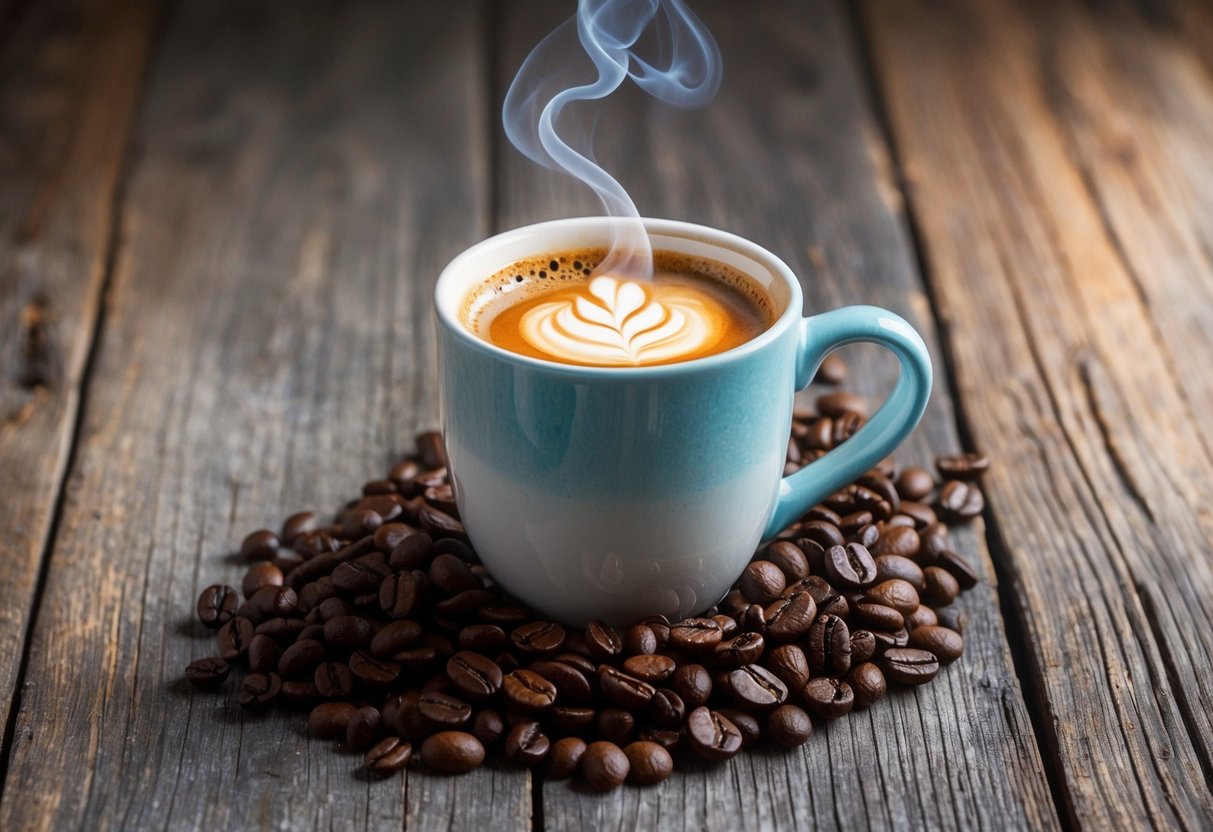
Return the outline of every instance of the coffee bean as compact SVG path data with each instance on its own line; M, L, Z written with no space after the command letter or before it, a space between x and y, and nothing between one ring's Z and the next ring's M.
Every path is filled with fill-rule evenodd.
M588 745L580 760L580 772L582 777L591 788L598 790L609 790L620 786L627 778L630 768L629 759L618 746L610 742L598 741Z
M386 737L365 753L363 762L365 769L376 777L385 777L398 772L406 768L411 759L412 751L412 746L398 737Z
M395 571L401 571L428 570L434 554L434 542L432 537L423 531L408 536L401 540L391 552L388 559L389 568Z
M893 681L907 685L919 685L928 682L935 677L939 669L939 659L932 653L922 649L903 647L895 647L886 650L882 658L885 675Z
M705 704L710 697L713 687L711 676L704 666L697 664L689 664L678 667L673 676L673 687L689 708L696 708Z
M759 633L764 633L766 629L765 611L762 605L758 604L751 604L745 611L741 617L741 624L745 631Z
M807 659L801 647L794 645L780 645L771 650L765 662L768 669L783 681L789 690L797 691L801 689L810 677L810 671Z
M440 468L448 465L441 432L429 431L417 435L415 442L421 465L430 469Z
M302 708L311 708L319 698L314 685L310 680L304 681L288 681L284 680L281 684L280 698L291 707Z
M426 738L422 744L420 755L422 762L428 767L441 773L463 773L476 768L484 762L485 750L482 744L471 734L461 731L442 731Z
M550 721L553 728L557 733L566 734L576 734L587 736L594 726L597 714L592 708L581 707L557 706L552 708Z
M600 661L607 661L620 655L624 649L622 640L614 628L602 621L591 621L585 629L584 637L586 646L591 656Z
M871 512L865 510L846 515L842 520L840 527L841 531L849 538L857 534L860 530L873 525L875 518Z
M650 655L643 654L630 657L624 661L623 668L626 672L638 679L653 684L658 684L666 681L672 676L676 668L676 663L672 658L662 655ZM717 649L719 652L722 643Z
M838 525L827 521L813 520L802 524L799 531L803 538L810 540L818 544L824 551L835 545L844 545L846 541L844 536L839 527L842 518L838 517ZM802 546L811 568L816 571L817 567L813 562L812 553Z
M586 656L571 652L567 651L556 654L552 659L563 664L568 665L577 670L588 678L597 674L598 666Z
M560 651L566 641L566 633L562 626L553 622L537 621L515 628L511 634L511 640L515 648L523 653L538 656L550 656Z
M827 575L836 586L846 589L859 589L867 587L877 580L877 568L874 559L865 547L856 543L849 543L844 546L833 546L826 553L825 566Z
M279 538L274 532L263 529L249 534L241 544L241 554L247 561L269 560L274 557L279 546Z
M589 702L593 693L589 679L581 669L563 661L555 660L539 660L529 664L527 669L537 673L556 687L558 701L568 704L579 704ZM596 670L591 669L590 676L596 675Z
M378 599L381 609L389 616L399 619L408 617L414 611L419 595L419 588L416 580L410 572L398 572L383 578L378 590Z
M840 676L849 670L851 662L850 649L850 633L846 623L838 616L828 614L818 617L810 630L807 645L807 656L812 672Z
M739 587L744 595L751 603L768 604L779 598L786 585L786 578L781 568L770 561L760 560L748 564L739 580Z
M342 699L350 695L353 689L353 677L347 665L339 662L326 662L317 666L314 672L313 681L319 694L326 699Z
M598 714L595 722L598 738L618 744L625 744L631 740L635 727L635 718L629 711L616 707L609 707L604 709Z
M944 626L929 625L917 628L910 632L908 643L910 647L928 651L936 656L941 664L948 664L962 656L964 649L964 640L960 634Z
M949 480L944 485L937 499L937 505L939 510L945 518L954 521L960 521L970 519L980 515L984 509L984 497L980 489L977 485L959 480Z
M903 579L889 579L881 582L869 588L863 596L866 600L892 608L905 615L911 614L919 604L919 596L913 585Z
M756 632L745 632L727 641L722 642L714 649L714 656L717 666L723 669L734 669L758 661L764 651L764 640L762 635Z
M622 749L629 762L628 781L638 785L653 785L667 779L673 771L673 760L668 750L660 744L650 741L640 740L627 745Z
M203 590L197 602L196 609L198 619L208 628L217 629L228 623L235 616L239 601L239 596L232 587L224 585L212 585Z
M359 710L354 704L347 702L328 702L316 706L310 713L308 723L310 732L319 739L344 739L349 722Z
M535 721L525 721L514 725L510 730L505 740L504 749L506 757L517 764L529 768L541 764L549 754L550 741L542 731L540 724Z
M298 610L298 597L295 591L289 587L278 585L269 585L257 590L242 607L250 609L249 618L257 617L258 621L274 617L289 616L295 614Z
M978 582L978 575L967 562L954 552L947 550L942 550L935 561L935 565L947 571L957 582L959 589L966 590L973 588Z
M509 642L509 638L503 629L495 625L487 624L473 624L461 628L457 638L458 646L462 649L486 654L499 651L506 647Z
M768 715L767 720L766 734L778 745L788 748L797 747L804 744L809 738L812 732L812 723L807 713L801 708L795 705L783 704Z
M547 756L547 763L546 776L548 780L558 781L568 779L576 773L581 759L587 747L587 743L579 737L565 737L553 743Z
M963 634L967 623L967 616L962 610L952 607L944 609L937 612L937 623L948 628L953 630L958 633Z
M847 379L847 366L837 353L829 353L822 361L814 377L813 382L831 385L840 384Z
M756 715L737 708L721 708L719 712L722 716L730 720L737 729L741 736L741 745L742 749L754 746L762 739L762 725Z
M856 623L876 630L887 631L895 631L905 626L905 617L897 609L873 602L861 601L854 605L852 615Z
M265 587L279 587L283 585L284 578L282 570L272 562L266 561L259 561L250 566L242 581L241 588L245 599L250 598L259 590Z
M802 550L794 544L788 541L776 541L769 546L765 556L767 560L777 566L784 574L786 584L806 577L809 573L809 565L806 557Z
M340 615L327 620L324 624L324 631L325 643L336 649L353 650L368 644L372 635L372 628L369 621L361 616L349 615Z
M346 728L346 745L348 749L358 751L374 744L377 740L381 731L382 719L380 711L376 708L368 705L359 708L349 721Z
M278 665L278 671L285 680L295 680L306 679L311 681L315 667L325 659L324 645L319 642L311 640L301 640L286 648L283 652Z
M947 526L941 523L935 523L920 531L920 552L917 559L925 565L933 563L948 548L950 533Z
M417 622L409 620L398 620L385 625L375 634L370 643L370 652L377 657L385 658L407 649L414 644L421 635L422 631L421 627Z
M848 683L833 677L820 677L811 679L802 691L802 696L809 710L819 717L829 720L837 719L850 712L854 703L853 691Z
M186 667L186 677L196 687L206 689L219 687L228 676L231 669L227 661L218 657L208 657L193 661Z
M929 506L921 502L903 501L900 508L902 514L910 517L914 522L914 528L921 530L933 525L938 522L938 518L934 510Z
M618 669L604 665L600 668L598 676L599 687L605 697L613 703L629 711L638 711L646 707L653 697L655 690L653 686Z
M989 459L984 454L976 453L967 453L960 455L945 455L937 456L935 460L936 467L943 478L953 480L978 480L989 468Z
M341 521L341 536L348 539L356 539L368 535L372 535L384 522L384 517L373 509L367 508L353 508L345 513Z
M903 500L920 501L928 497L935 487L934 477L925 469L918 467L911 467L902 471L896 480L895 485L899 494Z
M722 634L719 624L710 618L686 618L669 628L669 642L672 648L699 655L710 653L722 639Z
M238 616L225 623L219 630L218 635L219 652L222 658L229 661L245 655L247 651L249 643L255 635L253 623L249 619Z
M799 639L807 633L818 611L816 603L809 591L797 591L776 601L765 609L763 615L766 635L773 641L791 641Z
M455 688L461 693L473 699L486 699L491 697L501 689L503 681L503 674L501 668L489 658L473 652L462 651L454 654L446 663L446 672Z
M912 559L918 555L921 544L919 534L915 529L903 526L887 526L872 548L871 554L877 557L887 555L896 555Z
M912 631L918 627L936 625L938 621L937 615L934 609L928 606L921 605L909 616L905 617L905 625L906 629Z
M401 668L397 663L376 657L362 650L351 653L348 664L350 671L354 678L363 685L370 688L387 686L396 680L400 673Z
M907 581L917 589L922 590L925 586L925 580L922 567L915 561L899 555L883 555L875 559L877 574L877 581L880 582L896 578Z
M524 669L518 669L503 676L503 692L507 703L523 712L539 712L551 707L558 695L555 686L538 674Z
M317 528L318 522L316 514L310 511L303 511L290 516L284 521L279 541L286 546L292 546L297 538L304 533L311 532Z
M856 414L866 418L869 414L868 402L860 396L845 392L833 392L817 397L815 404L818 412L825 416L838 417L848 413Z
M878 666L871 662L864 662L853 667L847 676L847 682L852 689L854 700L854 708L866 708L882 697L886 691L886 683L884 675Z
M624 638L624 655L631 656L653 654L657 652L657 639L652 629L642 624L637 624L628 629Z
M787 687L780 678L763 666L756 664L749 664L727 673L724 678L724 688L741 709L752 711L771 711L786 700L788 692ZM846 650L849 657L849 642Z
M925 590L923 596L927 602L936 606L946 606L952 603L960 593L960 587L956 578L949 572L937 566L929 566L924 570Z
M466 537L466 532L462 524L457 518L446 512L424 503L417 510L417 521L421 527L435 537L444 537L453 536L461 538Z
M451 595L470 589L482 589L483 585L481 581L472 570L470 565L455 555L447 553L443 553L435 556L429 567L427 575L431 584L441 592Z

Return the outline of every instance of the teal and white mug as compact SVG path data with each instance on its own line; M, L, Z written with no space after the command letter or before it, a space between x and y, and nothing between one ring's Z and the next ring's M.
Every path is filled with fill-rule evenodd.
M548 617L578 627L596 618L623 625L656 611L678 619L706 609L726 594L762 540L771 537L829 494L861 475L890 453L919 422L930 393L933 367L921 336L898 315L873 306L853 306L802 318L801 284L786 264L762 247L730 233L678 221L644 219L654 248L722 262L746 273L765 288L774 303L775 322L754 339L728 351L681 363L633 368L571 366L512 353L480 339L460 316L461 302L495 272L530 256L611 244L610 218L577 218L542 223L502 233L465 250L444 269L436 285L442 419L450 474L463 524L484 565L505 590ZM900 376L888 399L860 431L836 449L789 476L782 477L795 392L808 384L824 356L841 345L863 341L887 346L901 362Z

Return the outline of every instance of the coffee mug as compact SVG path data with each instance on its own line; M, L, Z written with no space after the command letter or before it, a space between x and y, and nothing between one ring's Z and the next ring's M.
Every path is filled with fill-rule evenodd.
M466 534L492 576L506 591L547 617L576 627L598 618L620 626L657 612L676 620L708 608L728 592L761 541L774 536L822 499L863 474L890 453L919 422L930 393L933 366L921 337L901 316L873 306L853 306L802 318L801 286L789 267L767 250L734 234L684 222L644 219L653 248L725 263L753 278L770 296L777 319L757 337L728 351L681 363L631 368L573 366L520 355L482 341L460 316L462 301L493 274L515 262L544 253L611 245L612 219L597 217L544 222L502 233L465 250L441 272L435 292L441 384L441 411L450 477ZM825 355L841 345L863 341L887 346L901 362L901 373L887 401L853 437L788 477L783 475L795 391L806 388Z

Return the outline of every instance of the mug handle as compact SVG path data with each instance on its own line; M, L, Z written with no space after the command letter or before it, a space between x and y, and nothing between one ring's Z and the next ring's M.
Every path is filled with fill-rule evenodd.
M900 362L900 374L892 392L874 416L854 435L824 456L781 480L775 505L762 539L770 539L827 496L858 478L891 453L916 426L925 410L932 384L932 362L922 338L902 317L878 307L861 305L842 308L802 319L797 364L796 390L807 387L825 356L838 347L855 342L871 342L885 347L894 353Z

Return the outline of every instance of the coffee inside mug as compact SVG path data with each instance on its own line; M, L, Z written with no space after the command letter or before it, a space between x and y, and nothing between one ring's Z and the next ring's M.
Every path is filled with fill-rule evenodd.
M514 353L567 364L608 367L636 367L677 363L725 352L746 343L770 327L776 317L774 300L760 283L744 271L714 259L662 249L653 252L654 275L649 280L630 280L596 272L609 250L604 247L582 247L526 257L496 271L466 295L459 311L462 324L484 341Z

